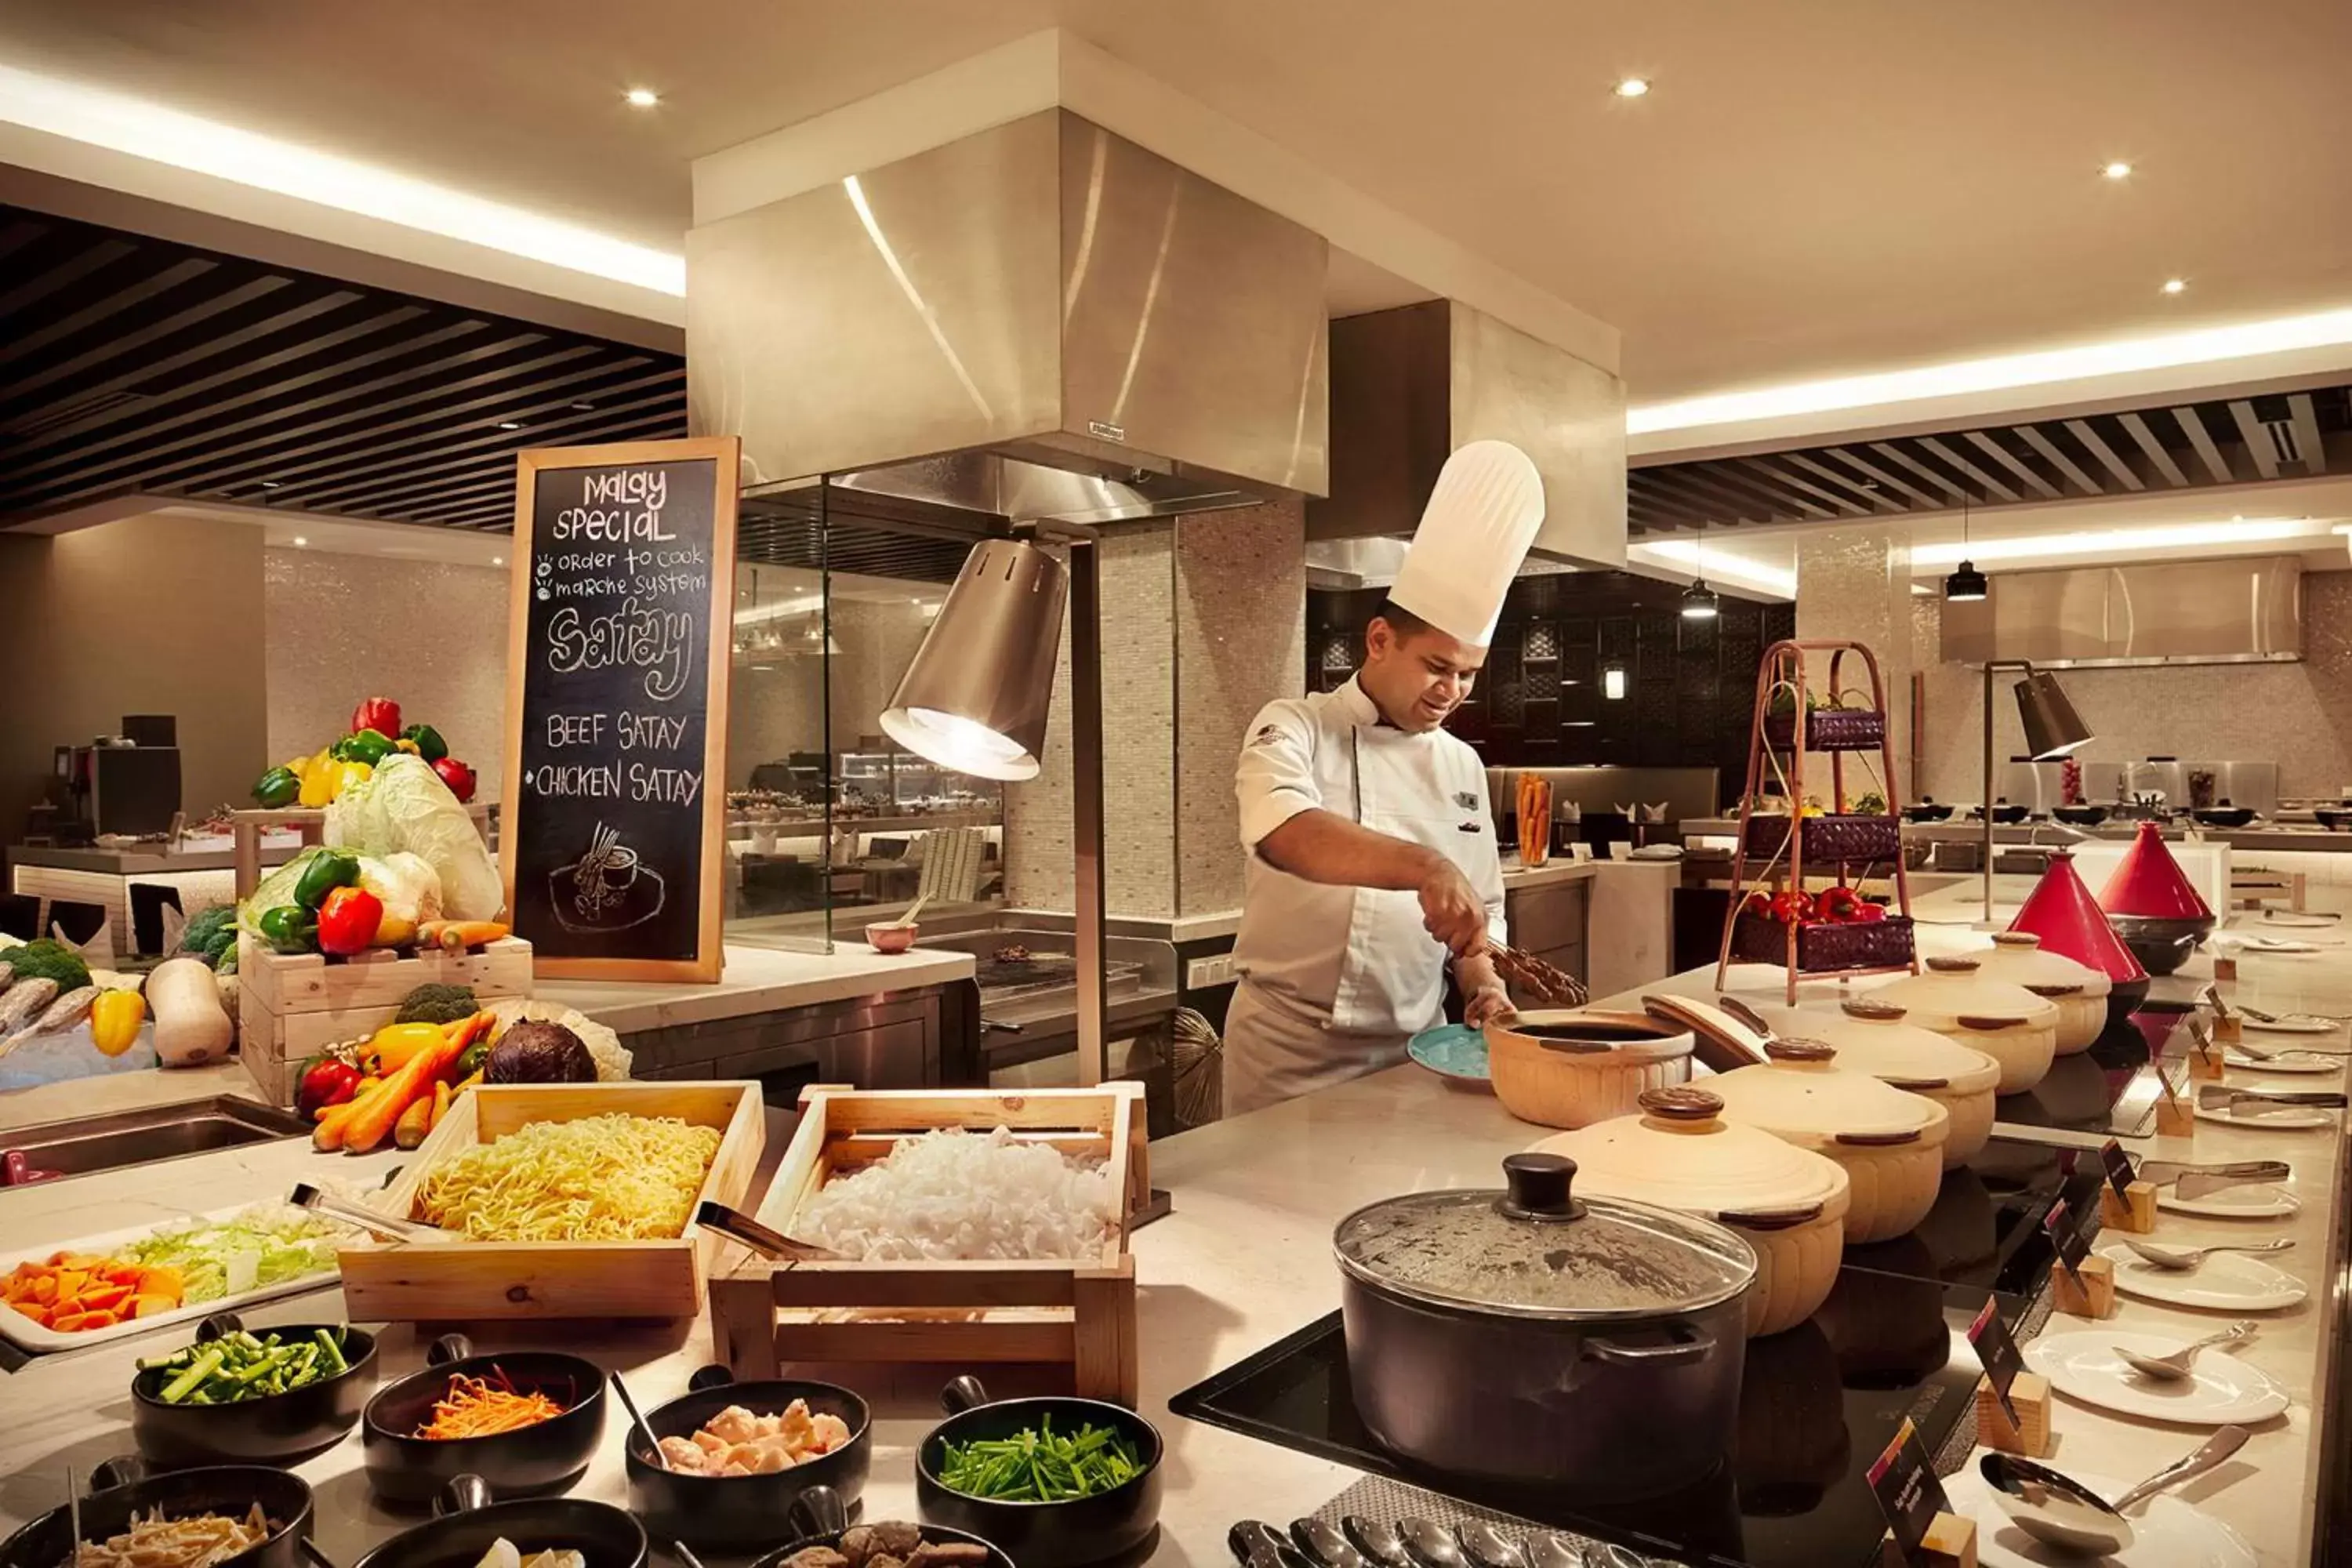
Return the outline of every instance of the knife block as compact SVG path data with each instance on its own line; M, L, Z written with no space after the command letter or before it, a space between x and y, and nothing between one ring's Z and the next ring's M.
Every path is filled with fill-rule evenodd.
M1973 1519L1939 1511L1931 1522L1916 1553L1907 1560L1900 1553L1891 1531L1883 1537L1879 1563L1888 1568L1978 1568L1977 1527Z
M2062 1265L2053 1268L2053 1310L2068 1315L2100 1321L2112 1316L2116 1304L2112 1260L2095 1255L2084 1259L2079 1267L2080 1286Z
M2189 1137L2194 1135L2196 1129L2193 1107L2189 1101L2176 1095L2160 1095L2156 1103L2156 1131L2159 1136Z
M2104 1227L2133 1234L2146 1234L2154 1228L2158 1213L2157 1192L2154 1184L2143 1180L2135 1180L2129 1184L2126 1197L2119 1198L2111 1185L2101 1188L2100 1215Z
M2010 1398L2017 1412L2017 1423L2011 1424L1989 1379L1980 1379L1976 1387L1974 1399L1979 1442L1987 1447L2029 1458L2044 1458L2049 1451L2051 1387L2046 1378L2028 1371L2020 1371L2011 1384Z

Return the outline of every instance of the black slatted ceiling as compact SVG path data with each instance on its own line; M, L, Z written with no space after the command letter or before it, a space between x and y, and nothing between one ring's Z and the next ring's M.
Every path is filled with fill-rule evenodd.
M685 371L682 357L0 205L0 525L130 493L231 500L328 514L503 531L511 521L517 449L686 435Z

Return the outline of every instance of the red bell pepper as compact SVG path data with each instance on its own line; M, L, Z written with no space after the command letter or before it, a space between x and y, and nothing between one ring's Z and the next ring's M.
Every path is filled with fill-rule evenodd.
M1827 888L1817 897L1816 905L1819 919L1834 922L1849 922L1861 918L1855 911L1863 900L1855 889L1848 886L1839 885Z
M353 1097L362 1076L355 1064L338 1057L323 1056L316 1058L304 1069L298 1087L297 1110L307 1117L327 1107L341 1104Z
M461 805L469 803L475 793L478 782L475 771L463 762L446 756L430 764Z
M1741 903L1740 914L1768 920L1775 918L1770 897L1762 891L1751 891Z
M1864 922L1882 921L1886 918L1887 912L1885 906L1864 900L1859 903L1851 918L1856 921Z
M372 947L385 913L380 899L360 887L339 887L329 892L318 910L318 942L322 952L350 956Z
M362 700L353 711L350 733L356 734L364 730L374 730L388 738L402 734L401 712L398 703L388 698L372 697Z

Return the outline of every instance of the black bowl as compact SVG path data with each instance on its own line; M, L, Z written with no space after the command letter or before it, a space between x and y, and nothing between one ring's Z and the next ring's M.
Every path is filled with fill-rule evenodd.
M607 1504L569 1498L543 1498L493 1502L489 1484L478 1476L462 1475L436 1493L436 1518L405 1530L362 1557L356 1568L472 1568L498 1539L507 1539L526 1557L537 1552L563 1548L582 1552L589 1568L646 1568L649 1541L642 1525L625 1510Z
M2194 817L2201 825L2228 828L2242 827L2252 822L2256 815L2252 808L2225 806L2220 807L2199 808L2193 811Z
M279 1325L261 1331L297 1342L323 1329L340 1332L347 1371L288 1393L224 1405L166 1405L159 1394L177 1373L163 1367L140 1371L131 1383L133 1436L142 1455L159 1467L184 1467L206 1464L288 1463L337 1443L359 1417L378 1378L375 1336L345 1324ZM205 1319L196 1331L195 1343L202 1345L243 1328L236 1313L220 1313Z
M919 1444L917 1458L918 1508L926 1523L937 1522L999 1543L1024 1568L1063 1568L1110 1559L1139 1546L1154 1531L1161 1504L1163 1441L1151 1422L1118 1405L1072 1397L1045 1397L991 1402L976 1378L958 1377L943 1390L940 1402L949 1414ZM950 1489L940 1479L947 1444L1009 1436L1050 1419L1056 1430L1072 1435L1087 1424L1114 1428L1137 1450L1141 1472L1116 1489L1083 1499L1046 1503L999 1501L976 1498Z
M785 1515L786 1542L754 1560L750 1568L778 1568L795 1552L816 1547L838 1548L843 1534L850 1528L845 1503L829 1488L820 1485L807 1488L794 1500ZM925 1542L955 1542L979 1546L989 1553L989 1568L1017 1568L1013 1559L988 1540L963 1531L925 1521L919 1526ZM1019 1568L1032 1568L1025 1559Z
M835 1415L850 1427L850 1440L841 1447L779 1472L735 1478L674 1473L662 1467L634 1423L625 1429L625 1459L631 1509L656 1538L682 1540L694 1547L755 1548L773 1543L779 1521L800 1493L816 1484L830 1488L846 1506L860 1497L871 1463L870 1411L865 1400L845 1388L824 1383L786 1380L736 1382L725 1366L706 1366L691 1376L688 1393L646 1413L646 1423L656 1437L689 1436L729 1405L740 1405L758 1414L780 1414L796 1399L805 1401L813 1415Z
M578 1356L541 1351L518 1351L476 1355L465 1336L452 1333L436 1340L428 1352L426 1369L387 1384L367 1404L362 1420L362 1457L373 1491L386 1500L415 1505L429 1502L461 1474L480 1477L499 1500L562 1491L585 1469L603 1436L607 1408L603 1369ZM502 1372L520 1392L543 1392L565 1408L562 1415L526 1427L477 1437L433 1440L415 1436L456 1375L487 1376Z
M2146 916L2109 913L2109 924L2151 977L2166 975L2176 971L2213 928L2216 919L2211 915L2185 918Z
M242 1519L257 1501L277 1528L259 1544L221 1562L217 1568L306 1568L302 1551L313 1526L314 1505L311 1487L288 1471L258 1466L212 1466L151 1473L141 1460L129 1457L102 1463L90 1476L93 1489L79 1503L81 1539L100 1541L126 1531L133 1516L161 1510L167 1519L216 1513ZM68 1509L61 1505L22 1527L0 1544L0 1568L58 1568L68 1560L72 1524Z
M2315 819L2324 829L2332 831L2352 825L2352 809L2319 808L2314 811Z
M2029 808L2021 805L1996 803L1991 809L1991 818L1998 825L2012 825L2024 821L2029 814ZM1984 814L1980 806L1971 811L1971 816L1980 820Z
M2105 821L2111 813L2108 807L2096 805L2063 805L2053 807L2052 816L2060 822L2077 826L2095 826Z
M1936 822L1947 820L1952 816L1954 807L1948 804L1922 802L1905 807L1902 813L1906 819L1914 822Z

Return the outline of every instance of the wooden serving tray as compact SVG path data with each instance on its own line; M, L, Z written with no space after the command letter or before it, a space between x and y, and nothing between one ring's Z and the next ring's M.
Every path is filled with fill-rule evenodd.
M689 1225L680 1238L626 1242L366 1244L339 1253L348 1312L354 1321L473 1319L686 1318L699 1313L710 1267L723 1238ZM571 1121L613 1113L679 1119L721 1131L720 1145L697 1199L735 1206L743 1201L763 1151L764 1131L761 1088L749 1081L683 1081L478 1087L458 1097L375 1207L407 1219L425 1174L463 1148L489 1142L531 1122Z

